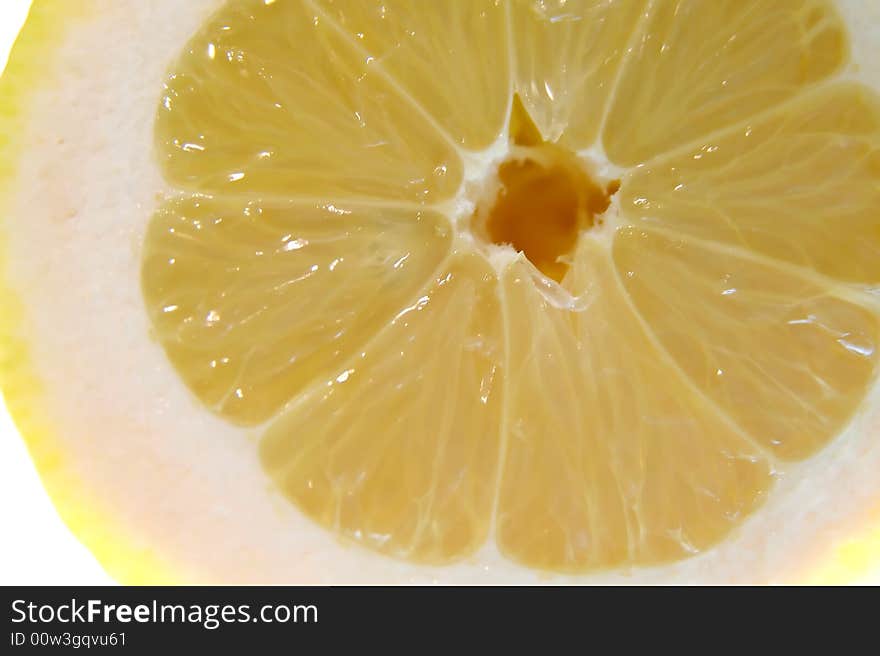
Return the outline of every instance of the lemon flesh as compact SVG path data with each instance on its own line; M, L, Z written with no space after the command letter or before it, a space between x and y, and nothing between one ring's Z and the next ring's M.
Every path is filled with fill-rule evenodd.
M880 85L876 6L859 0L837 0L852 43L831 3L440 3L428 13L399 4L325 3L121 2L37 1L4 78L0 122L3 272L0 385L61 514L115 576L127 581L546 581L549 571L576 573L584 581L673 580L787 580L837 551L839 558L810 577L840 579L869 564L878 493L876 334L877 99L862 83ZM481 218L523 220L496 203L500 173L533 171L542 143L578 171L555 169L531 202L561 209L539 219L567 219L571 203L552 203L595 182L611 204L559 244L527 222L519 254L480 229ZM250 23L273 40L222 41ZM564 253L554 264L538 257L547 244ZM505 190L532 178L506 175Z
M831 4L818 0L773 4L738 1L507 3L467 0L418 5L404 1L242 2L228 2L195 36L172 68L155 124L162 173L176 190L151 220L143 257L143 290L155 332L179 374L202 403L228 422L264 427L259 452L267 474L298 508L333 532L390 555L418 562L446 563L474 554L491 536L503 554L529 567L569 572L671 561L708 549L740 525L766 499L779 464L809 457L845 428L863 400L877 372L878 308L867 290L880 280L880 103L866 87L836 79L849 60L846 30ZM460 199L475 165L506 139L511 110L519 102L543 139L571 152L602 153L621 176L620 196L601 227L580 224L563 267L523 255L494 259L462 228ZM556 193L552 183L537 186L534 205L551 207Z

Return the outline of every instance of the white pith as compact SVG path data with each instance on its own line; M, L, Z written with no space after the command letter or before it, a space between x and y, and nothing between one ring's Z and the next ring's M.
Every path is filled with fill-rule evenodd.
M491 542L466 562L435 568L408 564L343 543L308 519L271 488L256 455L260 431L236 428L213 416L192 397L156 342L144 338L151 332L140 289L140 250L146 226L158 199L169 191L153 158L153 120L165 72L192 33L223 0L155 0L149 3L115 2L72 32L57 54L56 83L35 94L13 210L4 227L9 239L10 280L25 306L31 354L44 383L47 411L76 468L108 504L122 531L163 550L188 578L201 581L385 582L564 582L785 580L851 532L880 497L880 393L876 387L848 429L813 460L783 469L766 505L721 545L699 556L668 566L569 578L528 570L502 557ZM838 0L850 27L854 64L846 74L880 89L880 7L870 0ZM466 184L480 184L506 153L505 134L490 150L466 155ZM459 224L474 211L471 196L464 190L446 209L465 248L470 236ZM515 253L499 247L495 264L499 268ZM608 162L598 149L588 154L596 163Z

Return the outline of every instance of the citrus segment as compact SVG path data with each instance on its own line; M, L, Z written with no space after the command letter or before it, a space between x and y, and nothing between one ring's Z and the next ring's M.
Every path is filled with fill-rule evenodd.
M657 225L686 234L743 248L842 280L873 284L880 281L880 224L877 217L880 204L880 103L870 91L858 85L840 84L790 103L759 120L748 121L718 137L638 168L625 178L621 194L623 212L650 225Z
M622 166L640 163L677 146L682 146L775 105L809 85L828 77L840 69L849 55L845 27L833 7L824 0L790 0L775 3L762 0L671 0L652 3L653 11L624 70L603 136L604 148L613 162Z
M545 139L563 144L574 149L586 148L594 142L622 59L646 0L549 0L545 2L515 0L510 3L516 72L515 79L516 89Z
M876 314L835 296L832 291L748 257L643 230L629 229L620 232L614 244L615 265L636 307L653 334L695 384L755 439L782 459L800 459L812 453L839 432L852 415L867 390L876 369L880 331Z
M383 333L319 385L270 427L261 444L262 462L281 490L309 516L341 534L380 551L418 561L442 563L470 554L486 541L498 465L501 338L493 272L479 257L454 258L423 291L413 297Z
M451 237L445 217L415 210L288 203L193 197L168 201L153 219L146 239L142 277L143 292L156 335L179 373L204 404L235 423L256 424L268 419L306 385L339 365L398 312L427 280L445 256Z
M460 184L462 167L455 150L390 82L377 72L340 32L301 1L268 3L258 0L227 3L188 44L187 51L168 78L156 123L156 135L162 167L169 182L183 188L212 193L255 192L284 195L305 195L338 201L356 196L421 201L448 198Z
M604 247L588 239L575 258L571 284L584 290L585 311L575 312L554 306L539 293L532 280L531 265L520 262L504 275L505 318L509 339L506 403L507 444L497 514L497 542L504 553L531 567L574 572L629 563L646 564L680 558L702 550L721 539L762 500L772 481L772 470L758 449L725 422L671 367L644 332L615 279L616 273Z
M433 3L429 10L421 3L408 0L315 0L315 5L337 21L369 58L370 64L383 68L419 106L425 109L452 139L466 148L473 150L489 146L502 131L510 96L508 26L505 6L493 0L445 0Z

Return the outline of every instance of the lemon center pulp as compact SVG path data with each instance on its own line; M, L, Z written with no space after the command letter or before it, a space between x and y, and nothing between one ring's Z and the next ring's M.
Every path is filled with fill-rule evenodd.
M609 208L611 196L619 189L619 181L613 180L603 184L589 169L587 162L574 153L556 144L545 141L518 97L514 96L509 129L510 151L491 176L483 200L477 204L473 219L474 233L483 242L502 246L507 245L524 254L531 263L545 275L560 283L569 268L568 262L576 247L579 234L602 222L601 215Z

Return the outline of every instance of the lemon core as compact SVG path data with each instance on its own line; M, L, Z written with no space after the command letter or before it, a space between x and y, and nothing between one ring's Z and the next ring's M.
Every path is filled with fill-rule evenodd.
M602 184L589 169L588 162L569 150L544 140L518 96L514 95L509 130L511 146L509 154L498 166L487 186L488 192L477 206L474 216L474 232L480 240L497 245L508 245L523 253L537 269L560 283L569 268L570 255L575 251L579 234L602 222L601 215L609 208L611 196L621 187L617 179Z

